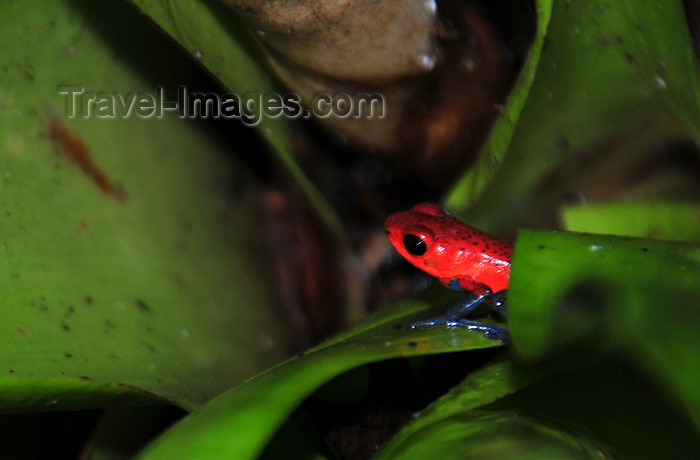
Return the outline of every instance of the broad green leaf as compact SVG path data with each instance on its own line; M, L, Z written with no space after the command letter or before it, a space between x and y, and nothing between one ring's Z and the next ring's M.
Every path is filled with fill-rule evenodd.
M578 435L553 424L529 418L516 413L504 412L471 411L457 414L449 418L427 426L415 433L389 456L381 456L378 458L393 458L405 460L420 460L434 457L447 460L456 459L491 459L512 458L537 460L558 459L600 459L605 457L600 448L584 436Z
M565 207L563 214L564 227L571 231L642 237L655 239L691 242L700 242L700 205L692 203L669 202L656 201L652 202L621 202Z
M700 450L700 433L682 407L671 401L665 388L638 368L628 362L586 346L573 353L564 352L555 359L540 362L537 367L543 371L550 371L550 376L513 394L500 399L480 410L514 413L547 423L552 423L576 435L586 443L593 444L600 448L600 458L627 458L655 460L659 458L689 458Z
M129 6L99 5L88 2L1 2L0 6L0 37L5 46L0 74L0 142L2 206L0 217L0 253L3 269L0 281L0 313L2 317L0 367L0 406L5 412L111 406L120 394L129 403L135 395L123 395L130 389L191 409L285 356L285 331L276 312L256 217L257 205L254 193L232 194L231 189L253 192L258 184L227 153L228 149L194 124L171 117L145 119L136 115L108 118L66 116L65 97L59 93L58 85L74 85L111 95L152 94L157 82L147 80L127 57L139 62L138 55L124 52L144 47L143 61L159 54L170 65L174 58L167 42L154 45L152 31ZM112 191L105 193L96 182L94 166L81 168L67 157L65 143L49 133L51 125L62 127L63 135L82 140L95 164L125 196L121 199ZM119 18L132 24L122 27Z
M509 325L517 350L530 360L538 360L539 367L519 367L512 360L493 364L468 376L462 383L430 405L381 449L378 458L424 458L428 451L447 458L469 455L476 458L513 456L509 449L519 449L518 459L529 451L546 458L547 454L538 450L551 442L571 442L575 450L569 453L557 452L554 458L570 458L577 451L586 458L611 455L607 450L636 458L658 458L659 453L673 449L674 455L693 452L700 440L688 417L698 420L699 383L697 329L700 324L700 247L689 245L609 236L525 231L517 241L509 299ZM566 431L549 433L532 430L531 437L505 423L495 434L481 420L499 420L503 410L566 424ZM632 362L652 378L648 381L622 368ZM598 365L601 358L611 356L628 361ZM680 313L677 317L668 313L670 299L684 300L671 308ZM620 430L619 426L636 423L634 431ZM686 413L678 410L673 400L683 402ZM582 348L576 350L571 344L585 338ZM527 420L534 428L542 422ZM603 445L595 439L606 439Z
M696 60L689 37L681 1L622 0L614 2L593 1L587 2L554 1L543 47L524 106L513 108L519 115L512 137L507 135L508 145L503 160L479 199L469 211L469 223L505 233L514 227L537 225L540 216L551 211L563 197L554 191L571 183L576 174L585 175L587 169L563 168L563 164L587 156L592 167L605 167L605 161L625 152L631 155L653 143L684 138L700 144L700 111L698 107L699 90ZM457 214L465 215L464 204L475 200L479 188L468 189L460 184L446 200ZM495 151L501 151L500 139L492 138L479 164L487 163ZM522 78L532 78L528 71ZM472 183L469 174L464 182ZM542 3L540 22L545 8Z
M388 309L379 316L338 339L329 342L257 376L230 390L184 419L158 439L142 453L141 458L190 458L194 456L225 456L238 459L255 458L278 428L300 402L323 384L339 374L364 364L393 358L477 349L498 346L503 343L485 338L478 332L443 328L413 329L408 327L413 321L425 315L426 303L407 303Z
M436 400L400 431L380 450L377 460L393 458L419 458L431 449L442 457L473 458L520 458L535 455L545 458L570 458L574 456L601 458L637 458L654 459L665 456L683 458L700 447L700 435L686 415L664 395L652 381L619 360L606 360L587 349L577 353L562 354L554 360L546 360L535 366L524 366L512 361L497 362L473 373L444 396ZM546 449L549 444L557 446L553 452ZM488 429L492 422L498 424L498 428Z
M470 438L477 433L482 434L479 423L470 422L468 427L463 426L461 418L474 409L492 402L544 378L549 372L529 371L518 368L513 362L503 361L495 363L469 375L464 381L433 403L412 423L406 426L383 447L377 456L377 460L393 458L404 458L407 449L411 451L411 455L420 455L420 449L436 448L449 442L439 437L432 440L424 439L426 433L445 428L443 424L452 425L455 418L461 419L456 422L458 433L451 433L447 436L460 435L457 445L462 442L461 437ZM454 432L451 426L445 430ZM450 444L453 450L456 445Z
M630 361L638 365L667 389L670 397L679 399L700 427L700 346L698 332L700 319L700 247L686 244L622 237L526 230L520 233L514 255L510 289L509 324L515 347L522 356L533 359L562 350L565 345L584 338L597 348L615 350Z

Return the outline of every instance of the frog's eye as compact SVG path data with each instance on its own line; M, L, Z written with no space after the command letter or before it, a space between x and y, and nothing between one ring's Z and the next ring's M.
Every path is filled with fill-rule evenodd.
M404 236L403 241L404 246L408 253L412 255L417 257L422 256L427 252L428 248L426 242L417 235L408 233Z

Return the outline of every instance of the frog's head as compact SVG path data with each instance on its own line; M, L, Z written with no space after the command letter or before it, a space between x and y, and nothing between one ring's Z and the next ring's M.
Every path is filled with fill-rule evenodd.
M454 218L445 212L437 205L430 203L425 203L414 206L410 210L393 214L387 218L384 224L388 240L403 257L417 267L434 276L441 276L441 271L437 265L441 254L445 252L445 229L449 228Z

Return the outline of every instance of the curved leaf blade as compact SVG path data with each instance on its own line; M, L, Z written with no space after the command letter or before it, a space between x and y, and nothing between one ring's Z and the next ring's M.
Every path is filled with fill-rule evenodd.
M443 459L486 458L553 459L595 459L606 458L600 448L585 437L576 434L555 425L510 412L473 411L457 414L447 419L440 420L419 430L406 440L390 456L379 456L386 459L419 460L434 457Z
M3 166L0 253L4 269L0 284L0 311L2 315L0 367L0 404L6 412L112 405L120 394L129 403L128 388L139 396L150 393L159 405L161 398L190 409L285 356L285 333L275 309L256 220L256 203L247 196L231 196L230 184L235 183L245 190L258 184L226 155L227 149L194 124L167 116L163 118L78 116L67 118L65 97L58 87L67 82L110 95L153 94L155 85L111 47L108 30L97 31L89 13L105 15L105 5L77 9L70 3L3 2L0 6L0 38L10 45L3 56L12 64L2 69L0 99L0 157ZM128 47L154 39L136 26L121 42ZM126 193L119 198L103 189L105 179ZM106 11L139 20L131 9L121 10L113 5ZM89 158L88 164L78 165L71 154ZM81 402L76 388L85 389Z
M422 411L415 421L403 428L381 449L376 458L380 460L395 458L404 458L406 448L412 451L415 446L421 443L422 432L428 432L444 423L450 424L449 420L455 417L462 417L470 411L481 406L488 404L531 384L547 376L549 372L530 371L520 368L510 361L500 361L492 364L471 374L462 382ZM434 439L425 443L426 448L435 448L441 444L440 440Z
M361 365L391 358L459 351L499 346L503 343L484 338L479 332L443 328L411 329L406 326L418 318L427 305L408 303L383 312L379 318L362 325L339 340L333 340L249 380L225 393L183 420L158 439L142 453L140 458L190 458L194 455L225 455L231 458L244 459L255 458L284 420L302 400L333 377Z
M670 140L687 139L700 144L700 107L698 103L700 92L696 60L688 34L682 3L651 0L625 0L616 2L553 2L546 39L531 86L503 160L478 201L468 212L470 224L506 234L514 227L537 225L543 213L550 212L562 198L547 181L561 179L562 170L556 169L580 155L602 161L624 151L633 152L647 148L650 143ZM459 197L451 196L449 202L457 204ZM539 193L543 188L553 192L545 194ZM594 155L603 149L604 157ZM468 193L458 188L455 193Z
M563 211L563 219L565 228L570 231L621 235L656 239L700 243L700 205L693 203L653 201L654 202L624 202L565 207Z
M509 324L515 347L525 358L534 359L561 349L562 345L585 337L598 347L609 344L644 369L673 393L669 395L682 401L700 427L700 348L697 332L700 321L700 247L688 244L603 235L593 235L526 230L521 232L516 245L510 289L512 296L509 313Z
M535 4L537 9L537 27L531 48L518 78L513 87L505 105L504 115L496 121L483 149L480 153L477 161L454 186L447 197L446 206L457 214L462 213L477 200L496 172L500 163L509 149L513 134L516 128L536 75L542 51L545 44L553 7L553 0L537 0Z

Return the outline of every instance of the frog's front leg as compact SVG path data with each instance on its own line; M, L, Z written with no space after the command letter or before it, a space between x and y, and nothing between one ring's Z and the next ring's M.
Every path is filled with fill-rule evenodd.
M491 312L495 313L500 319L507 319L507 290L503 289L495 293L486 285L477 281L470 277L458 277L447 280L441 280L445 285L451 289L459 291L465 291L472 295L456 303L448 310L447 315L459 318L465 318L470 316L489 301Z

